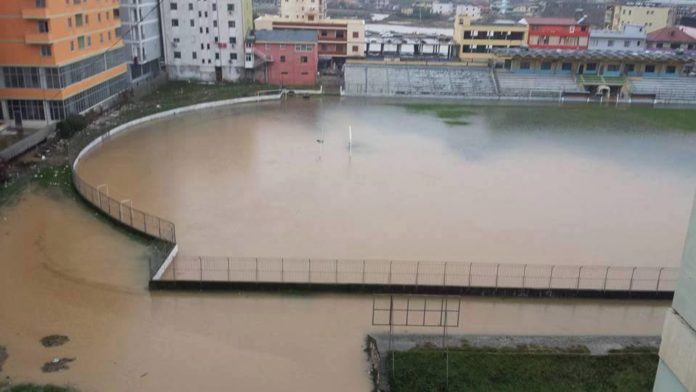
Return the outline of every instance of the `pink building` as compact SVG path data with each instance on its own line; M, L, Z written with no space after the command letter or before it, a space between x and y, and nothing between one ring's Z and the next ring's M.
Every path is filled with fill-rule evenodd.
M251 33L247 40L245 50L245 67L247 71L253 73L253 77L257 82L285 86L311 86L317 83L318 59L317 32L308 30L260 30Z

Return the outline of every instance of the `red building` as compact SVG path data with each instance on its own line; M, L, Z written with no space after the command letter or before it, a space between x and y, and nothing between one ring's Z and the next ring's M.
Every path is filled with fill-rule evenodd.
M564 18L526 17L521 22L529 25L528 36L528 45L530 48L553 49L586 49L588 46L590 29L588 24L582 19L578 21L572 18Z
M254 79L260 83L287 86L313 86L317 83L318 57L317 32L309 30L260 30L254 32L248 37L245 48L245 69L252 74Z

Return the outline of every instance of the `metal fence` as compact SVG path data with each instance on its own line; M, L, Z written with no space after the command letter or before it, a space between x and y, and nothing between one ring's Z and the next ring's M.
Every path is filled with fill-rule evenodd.
M382 285L464 287L616 291L641 291L672 292L675 288L679 268L657 267L577 266L518 264L498 264L453 262L309 259L212 257L177 257L163 276L162 280L178 281L323 284Z
M115 220L129 227L146 234L173 244L176 243L176 239L175 226L172 222L134 208L114 198L92 186L80 178L74 170L73 173L73 181L76 189L87 201Z

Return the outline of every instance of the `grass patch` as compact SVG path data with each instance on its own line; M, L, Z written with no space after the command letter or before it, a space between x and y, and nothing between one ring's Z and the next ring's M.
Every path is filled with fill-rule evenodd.
M631 114L640 120L644 120L656 126L665 126L674 129L689 131L696 131L696 110L692 109L676 109L672 108L648 109L634 108L628 110Z
M546 352L528 347L519 347L506 350L501 348L490 352L466 349L449 351L449 391L456 391L615 391L624 391L628 392L651 391L658 363L658 356L653 352L616 353L611 355L595 356L574 353ZM396 353L395 362L396 376L388 378L393 392L409 392L446 391L445 353L441 350L423 349L415 349L410 351ZM391 356L387 359L388 367L387 376L391 376Z
M449 125L466 125L469 123L461 119L476 113L471 108L459 104L443 103L409 103L401 105L409 111L416 113L426 113L435 115Z

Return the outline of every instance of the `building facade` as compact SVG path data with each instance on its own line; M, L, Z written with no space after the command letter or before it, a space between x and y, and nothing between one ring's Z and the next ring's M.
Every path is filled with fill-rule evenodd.
M517 48L527 44L527 36L528 26L514 21L499 20L486 23L474 23L471 18L463 15L457 15L455 18L453 38L459 49L459 58L461 61L486 63L495 58L494 50L502 48Z
M317 32L312 30L260 30L250 34L246 42L245 67L249 70L253 70L255 80L260 83L284 86L314 86L317 81L318 57Z
M431 12L432 14L441 15L451 15L455 12L455 8L453 3L446 2L442 2L434 1L431 5Z
M573 18L563 18L527 17L520 21L529 26L527 43L530 48L553 49L567 49L571 50L580 49L587 49L589 42L589 34L590 30L589 25L582 20L577 21Z
M242 76L244 69L244 40L253 27L251 0L211 0L207 1L189 0L161 0L160 9L162 22L163 48L166 68L170 78L175 80L224 81L236 81Z
M327 17L327 0L279 0L280 4L280 15L282 19L294 21L316 21Z
M256 31L265 30L311 30L317 32L318 46L318 53L320 60L330 60L334 62L343 63L346 58L360 58L365 57L365 29L364 20L354 19L324 19L311 22L302 22L286 21L281 16L265 15L255 19L255 25Z
M615 51L628 50L634 51L639 50L645 50L646 46L646 39L647 35L645 31L645 27L641 26L626 25L619 31L607 29L601 30L591 30L588 49L609 50L617 50Z
M128 68L123 43L119 36L121 24L118 0L80 2L60 0L2 0L0 5L0 90L1 118L28 126L38 126L62 119L72 113L81 113L111 98L128 87Z
M652 32L647 35L647 47L651 50L678 50L689 51L696 50L696 35L689 34L689 31L694 31L694 29L686 28L679 26L669 26Z
M620 30L627 25L636 25L645 27L648 33L674 24L675 19L675 15L672 9L667 7L640 6L620 5L609 5L606 10L605 17L605 27L615 30Z
M162 55L160 27L160 11L158 5L158 0L121 0L120 10L123 38L128 59L129 72L131 80L135 82L156 76L159 74Z
M458 15L468 16L472 21L477 20L481 18L481 8L477 6L464 4L460 4L456 6L455 14Z
M659 354L660 358L654 388L654 392L683 392L696 390L696 373L693 366L696 362L696 203L695 201L691 217L683 254L680 276L674 296L672 307L667 313L662 334L662 340Z

